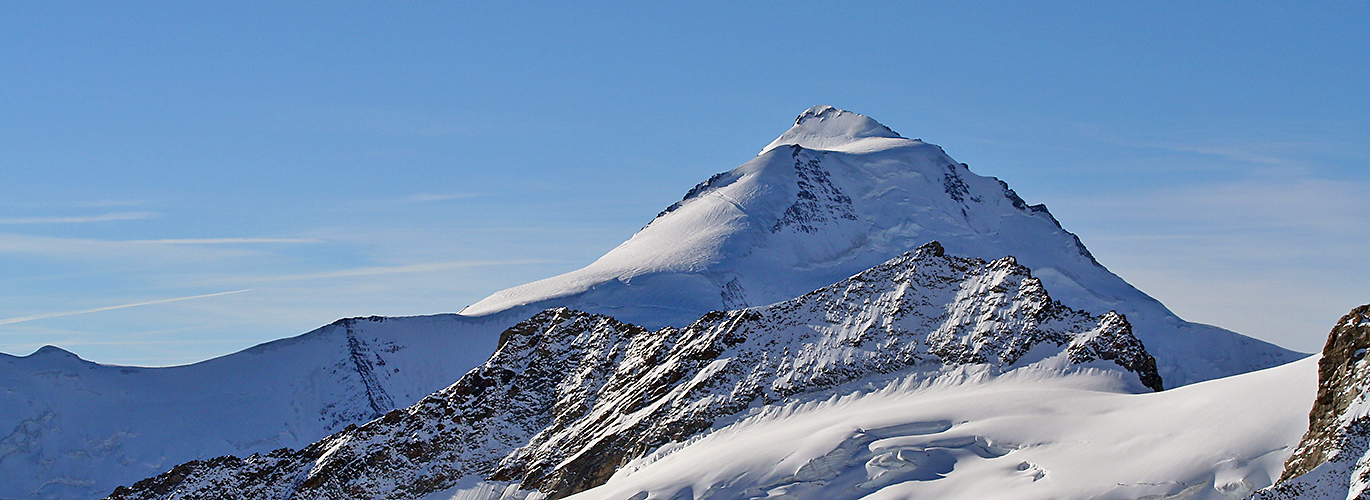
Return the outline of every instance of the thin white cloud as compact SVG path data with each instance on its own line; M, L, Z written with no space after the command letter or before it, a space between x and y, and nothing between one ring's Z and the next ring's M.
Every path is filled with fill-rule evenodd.
M377 108L335 107L336 108L299 110L287 126L353 133L406 136L435 137L476 133L481 130L460 117L432 115Z
M1294 151L1307 151L1310 146L1306 144L1257 142L1241 145L1186 144L1182 143L1146 143L1114 141L1114 143L1125 146L1217 157L1230 161L1288 167L1305 167L1306 161L1270 153L1269 150Z
M323 240L303 238L194 238L190 239L165 239L143 240L127 240L126 243L141 244L195 245L242 244L300 244L319 243Z
M112 212L103 214L72 216L54 216L20 217L0 218L0 224L7 225L40 224L60 224L136 220L147 219L159 215L154 212Z
M102 208L125 207L133 207L146 205L150 202L143 200L127 200L107 199L105 200L93 200L80 202L73 205L74 206L88 208Z
M1342 233L1346 228L1357 227L1370 215L1370 199L1362 194L1370 190L1370 183L1349 180L1335 181L1316 179L1263 179L1206 184L1173 186L1141 191L1113 193L1105 197L1080 196L1060 200L1059 205L1074 209L1075 215L1088 219L1130 220L1151 227L1166 225L1176 229L1197 228L1209 232L1218 227L1242 231L1298 228L1304 230ZM1167 232L1150 234L1173 234Z
M1233 167L1262 175L1287 176L1307 176L1322 168L1319 159L1328 154L1333 154L1345 148L1326 140L1273 140L1258 138L1161 141L1138 141L1122 139L1102 138L1102 142L1115 145L1191 156L1206 169L1229 169ZM1154 162L1147 163L1154 166Z
M20 254L69 259L105 262L125 260L162 263L186 261L202 261L206 259L240 256L251 252L239 246L193 245L182 245L139 243L128 241L40 236L10 233L0 233L0 254Z
M542 264L554 263L557 261L543 260L472 260L414 264L397 266L377 266L353 268L322 272L237 278L227 281L220 281L216 283L249 283L329 279L397 274L430 272L463 268L496 266Z
M1068 198L1054 203L1053 210L1067 228L1078 233L1094 255L1108 268L1157 299L1185 319L1213 324L1300 350L1315 352L1335 319L1352 306L1346 298L1365 297L1368 289L1363 279L1370 270L1363 256L1370 245L1370 233L1363 230L1370 217L1370 183L1363 180L1334 180L1282 177L1172 186Z
M250 289L232 291L165 299L135 303L81 310L33 315L0 320L0 325L5 325L36 320L60 317L93 313L112 310L165 303L234 294L250 291Z
M114 240L41 236L11 233L0 233L0 253L24 254L73 259L86 259L107 261L123 259L177 261L233 257L259 253L253 246L266 244L271 245L285 244L318 243L323 240L298 238L218 238L131 240Z
M473 198L481 196L473 194L428 194L423 193L408 196L404 201L415 203L446 201Z

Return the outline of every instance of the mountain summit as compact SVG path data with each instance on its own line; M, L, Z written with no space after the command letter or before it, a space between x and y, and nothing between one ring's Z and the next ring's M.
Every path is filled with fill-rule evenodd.
M827 106L817 106L800 113L793 126L746 164L703 181L625 242L586 267L562 275L500 291L462 310L461 315L480 316L521 308L527 315L551 307L571 307L650 327L683 326L707 312L773 304L841 280L936 239L951 253L987 259L1011 255L1035 272L1052 295L1068 306L1100 314L1113 310L1125 314L1159 364L1161 375L1173 386L1274 366L1296 359L1299 354L1215 327L1186 322L1099 264L1075 235L1065 230L1043 205L1029 205L1000 179L976 175L937 146L902 136L867 116Z
M796 145L809 149L854 152L892 147L902 143L920 142L906 139L889 128L866 116L838 109L831 106L814 106L797 117L793 127L762 150L761 154L784 145Z

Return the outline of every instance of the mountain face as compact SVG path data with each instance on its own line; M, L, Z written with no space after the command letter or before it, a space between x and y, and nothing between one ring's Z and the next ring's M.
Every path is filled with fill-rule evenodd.
M301 336L264 344L230 355L187 366L150 368L98 365L51 346L24 357L0 355L0 499L90 499L107 495L114 487L166 471L175 464L202 457L251 454L286 447L302 447L354 423L365 422L441 389L487 358L500 331L513 323L494 318L476 319L451 314L416 318L358 318L341 320Z
M518 309L525 315L550 307L571 307L650 327L683 326L708 311L772 304L842 279L936 239L953 254L992 259L1011 254L1026 266L1067 306L1099 314L1115 310L1128 316L1136 334L1158 359L1160 374L1173 386L1279 365L1299 358L1298 354L1215 327L1186 322L1097 263L1076 236L1064 230L1043 205L1029 205L998 179L976 175L932 144L904 138L868 117L821 105L801 113L792 128L765 148L755 159L696 186L627 241L584 268L566 274L501 291L464 309L460 314L477 316Z
M1365 355L1370 349L1370 305L1364 305L1353 310L1339 321L1330 334L1319 363L1319 381L1317 397L1308 418L1309 428L1286 465L1278 486L1257 493L1255 499L1362 499L1370 497L1370 423L1370 364Z
M1122 315L1110 312L1099 317L1066 307L1050 297L1039 279L1009 256L992 261L948 256L935 241L831 286L770 306L706 314L685 328L667 327L653 331L604 316L562 308L544 311L502 333L495 355L452 385L407 408L335 434L298 451L282 450L246 458L226 457L183 464L164 474L115 491L110 499L287 498L417 498L477 479L515 483L557 497L599 486L624 464L670 442L686 440L747 409L803 397L821 397L847 384L897 376L929 380L969 367L988 372L1109 373L1112 380L1141 393L1162 389L1155 363Z

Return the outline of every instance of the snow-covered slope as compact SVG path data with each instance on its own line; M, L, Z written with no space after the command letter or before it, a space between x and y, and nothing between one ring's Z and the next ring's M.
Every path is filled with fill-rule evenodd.
M1308 416L1309 427L1297 449L1286 465L1279 485L1260 492L1254 497L1259 500L1332 500L1370 498L1370 407L1370 360L1365 355L1370 349L1370 305L1364 305L1353 310L1339 321L1330 334L1319 364L1319 382L1316 399Z
M362 318L342 320L301 336L260 345L237 353L191 365L166 368L140 368L92 364L56 347L46 347L24 358L0 354L0 499L87 499L105 496L116 486L165 471L172 466L191 459L231 454L244 455L286 447L301 447L351 424L365 422L396 407L404 407L447 385L484 360L495 346L498 332L514 322L499 317L480 320L450 314L415 318Z
M496 354L455 383L408 408L333 435L302 450L189 463L114 493L112 499L293 498L414 498L461 485L463 479L512 481L559 496L595 487L625 463L667 443L688 438L741 411L900 372L914 381L970 371L988 375L1015 370L1055 374L1086 372L1108 379L1113 389L1146 392L1161 389L1154 362L1120 314L1093 316L1055 303L1039 281L1010 257L990 261L946 256L939 245L932 243L845 280L785 302L759 308L707 314L686 328L651 331L606 317L565 309L548 310L502 333Z
M800 114L793 127L746 164L701 183L627 241L584 268L566 274L500 291L460 312L474 317L519 308L530 314L543 308L566 306L652 327L684 325L706 312L775 303L844 278L932 240L940 241L950 253L992 259L1011 254L1031 269L1068 306L1100 314L1112 310L1124 313L1160 364L1161 375L1173 386L1269 367L1297 359L1299 354L1218 328L1183 321L1160 304L1099 265L1075 236L1063 229L1043 205L1029 205L998 179L976 175L932 144L904 138L866 116L819 105Z
M1307 423L1302 409L1312 403L1317 381L1316 356L1283 366L1150 394L1118 393L1111 378L1088 374L1049 378L1025 371L986 380L953 380L930 384L902 381L874 391L857 391L825 400L760 409L750 417L682 444L668 446L621 469L606 484L571 497L577 500L728 498L778 498L826 500L908 498L987 500L1156 499L1237 500L1272 482ZM427 497L433 500L472 498L493 488L470 485Z

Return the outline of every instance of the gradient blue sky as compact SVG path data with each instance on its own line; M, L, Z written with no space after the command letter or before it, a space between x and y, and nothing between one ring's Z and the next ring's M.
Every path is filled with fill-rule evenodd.
M621 242L697 182L749 160L809 105L829 104L869 115L903 134L938 144L977 173L1001 177L1031 203L1043 203L1111 269L1182 315L1305 351L1318 350L1337 317L1370 299L1370 34L1370 2L1301 3L1002 2L981 4L848 2L840 6L787 2L466 5L428 2L211 4L196 2L0 2L0 352L23 354L52 343L99 362L156 365L191 362L303 332L344 316L450 313L499 289L578 268Z

